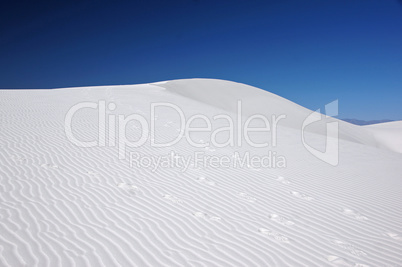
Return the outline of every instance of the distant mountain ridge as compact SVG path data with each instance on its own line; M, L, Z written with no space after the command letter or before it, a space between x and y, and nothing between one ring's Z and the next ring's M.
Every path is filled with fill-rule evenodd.
M341 120L357 125L362 125L360 126L367 125L382 123L395 121L393 120L384 119L382 120L372 120L368 121L355 119L341 119Z

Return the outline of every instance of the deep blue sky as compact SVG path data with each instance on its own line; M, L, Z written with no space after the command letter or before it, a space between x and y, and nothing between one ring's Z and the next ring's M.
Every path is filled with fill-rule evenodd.
M313 110L339 98L340 118L375 119L402 119L402 2L397 0L266 0L224 1L194 0L172 1L8 1L3 0L0 5L0 88L49 88L96 85L133 84L183 78L219 78L250 84L277 94Z

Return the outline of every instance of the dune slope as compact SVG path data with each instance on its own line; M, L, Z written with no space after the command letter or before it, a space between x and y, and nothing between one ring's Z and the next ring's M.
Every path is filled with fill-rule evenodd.
M325 145L326 125L330 122L339 122L339 164L333 166L312 155L301 142L301 127L311 111L271 93L246 85L220 80L193 79L136 85L71 88L47 90L0 90L0 234L0 266L338 266L398 266L402 261L402 164L402 155L392 150L393 144L385 145L371 128L355 126L329 117L306 128L305 138L309 145L322 149ZM237 120L237 99L242 101L242 124L253 114L261 114L269 118L273 115L286 114L286 118L279 121L277 130L251 134L255 143L269 142L269 147L257 148L242 140L241 145L236 138L233 146L218 147L212 144L211 131L195 132L190 135L193 144L184 136L172 146L158 147L152 144L172 141L180 134L182 123L179 112L171 107L159 106L152 117L151 103L168 103L179 108L186 120L196 114L211 118L219 114ZM270 166L242 165L237 156L245 158L247 154L270 161ZM202 160L229 158L228 166L216 166L210 162L195 162L196 152ZM142 116L147 123L153 121L156 133L149 137L140 121ZM78 146L66 136L66 121L71 123L71 136L91 147ZM211 119L211 130L228 126L228 119ZM230 130L217 134L221 143L230 138ZM67 114L79 103L86 107L76 111L69 121ZM206 127L205 120L193 120L194 127ZM128 146L142 137L146 139L139 147ZM122 127L125 118L131 114L136 115Z
M375 124L371 125L364 126L364 128L372 132L376 140L377 146L394 151L398 153L402 153L402 121L394 121L396 122L391 122Z

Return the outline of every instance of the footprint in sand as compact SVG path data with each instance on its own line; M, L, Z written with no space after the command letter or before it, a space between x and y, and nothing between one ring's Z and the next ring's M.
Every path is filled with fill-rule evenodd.
M209 216L209 220L214 221L219 221L223 220L219 217L215 216L211 216L210 218Z
M173 122L166 122L163 126L168 128L172 127Z
M120 182L122 183L118 183L117 186L122 189L132 194L134 194L139 191L138 187L132 184L127 184L129 183Z
M212 216L204 212L199 211L197 212L193 212L192 214L194 217L206 220L215 221L221 221L222 219L220 217L216 216Z
M99 174L99 173L92 171L85 171L85 174L92 176L98 176Z
M195 179L198 183L206 184L207 185L214 186L217 184L213 181L211 181L204 176L200 176Z
M100 182L99 175L99 173L92 171L88 171L84 172L84 173L89 176L93 183L94 182Z
M58 166L54 164L42 164L41 167L47 170L51 170L58 169Z
M399 234L392 232L388 232L384 233L384 235L391 238L395 240L402 241L402 235L400 234Z
M277 214L271 214L267 217L271 220L275 222L283 225L290 226L296 224L292 221L288 220L288 219Z
M144 116L148 114L141 109L137 108L133 111L136 111L134 112L140 115L143 115Z
M257 172L261 171L261 168L257 166L254 166L250 164L247 164L246 166L248 170L256 171ZM233 157L236 158L236 157L237 156Z
M216 151L216 149L212 147L206 146L208 147L203 148L207 151L212 152Z
M369 265L362 264L358 263L355 263L351 261L338 256L333 255L329 255L328 254L327 259L332 265L341 266L359 267L369 267Z
M202 139L199 139L198 143L199 141L199 144L206 144L206 141Z
M339 247L340 247L346 251L356 256L362 257L360 256L365 256L368 254L363 251L356 248L356 247L349 243L341 240L335 239L334 239L330 242L332 243Z
M19 155L14 155L10 157L14 162L19 163L23 163L27 161L28 160L24 157Z
M289 243L290 242L289 238L276 232L272 231L268 229L263 228L259 228L258 231L261 234L270 238L271 239L285 243Z
M291 191L290 194L297 198L309 201L314 200L314 198L310 196L299 192L293 191Z
M328 255L327 258L328 261L332 264L338 265L341 266L352 266L354 265L353 262L350 261L346 259L336 256L332 255Z
M357 211L349 208L343 208L342 210L342 214L349 217L353 218L360 221L368 220L368 218L362 215Z
M284 177L280 176L278 176L275 180L280 183L285 184L290 184L290 181Z
M239 193L238 194L238 198L239 198L248 202L255 202L257 199L254 197L253 197L246 193L242 192L241 192Z
M173 195L168 194L164 194L162 197L166 200L173 203L178 204L184 202L181 200L177 197Z
M207 218L208 216L206 213L202 212L195 212L191 214L194 214L192 215L198 218Z

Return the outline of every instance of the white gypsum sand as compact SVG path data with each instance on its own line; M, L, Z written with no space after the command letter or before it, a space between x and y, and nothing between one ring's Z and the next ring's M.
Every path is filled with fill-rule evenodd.
M382 123L364 126L364 128L372 132L377 142L380 147L402 153L402 139L401 135L402 131L402 121L395 121L393 122Z
M312 155L302 143L301 130L305 119L313 112L274 94L243 84L213 79L188 79L151 84L73 88L46 90L0 90L0 197L0 266L323 266L396 266L402 263L402 187L401 122L361 127L327 117L304 128L304 138L308 144L323 151L326 143L327 123L339 123L339 164L333 166ZM182 131L180 113L171 106L179 107L187 122L192 115L202 115L212 120L210 131L194 132L170 147L156 147L151 141L159 144L174 140ZM258 148L238 138L238 128L244 129L245 122L254 114L264 115L271 122L269 131L249 133L254 143L269 142L269 147ZM231 131L222 131L211 137L211 131L231 126L228 118L233 119L235 131L233 145L221 147L212 144L213 137L221 144L231 136ZM69 110L80 103L85 106L71 115L71 136L92 147L79 147L66 137ZM139 121L151 122L151 103L171 103L154 109L155 135L150 137ZM241 161L249 157L264 158L268 166L249 166L254 163ZM201 116L191 122L192 127L207 127L205 118ZM212 158L229 160L227 166L211 163ZM286 114L273 130L272 117ZM142 138L146 143L137 147L128 147ZM124 117L134 113L131 121L122 126ZM261 120L255 119L250 125L262 127ZM195 163L195 152L201 161ZM241 113L239 118L239 104L241 99Z

